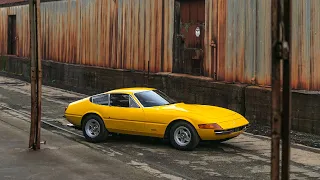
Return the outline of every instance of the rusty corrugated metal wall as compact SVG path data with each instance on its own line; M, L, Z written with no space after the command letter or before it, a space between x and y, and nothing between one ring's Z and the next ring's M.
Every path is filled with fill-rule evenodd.
M225 10L227 14L225 57L218 56L217 64L223 65L218 67L218 80L228 81L229 82L252 83L264 86L269 86L271 82L271 0L226 0L227 4ZM316 90L320 90L320 72L316 69L320 68L320 1L318 0L293 0L292 29L292 35L293 43L291 48L292 58L292 85L294 89Z
M7 50L7 23L8 21L7 16L6 9L2 8L0 8L0 55L2 54L6 54Z
M64 1L41 3L42 50L44 59L71 63L91 65L114 68L141 70L147 70L147 64L150 59L150 72L172 72L172 60L174 27L174 0L66 0ZM269 86L271 82L271 40L270 36L271 20L271 0L206 0L205 9L204 70L207 75L221 81L236 82ZM293 45L291 50L292 54L292 84L295 89L320 90L320 74L318 70L320 66L320 0L293 0L293 22L292 33ZM8 15L17 15L17 56L29 57L29 37L28 6L16 6L7 8L0 8L0 54L7 54L7 31ZM217 42L217 49L210 46L211 40Z
M204 63L204 70L208 76L214 77L215 75L217 80L224 80L225 74L225 70L226 46L226 40L227 16L226 18L227 12L227 0L216 0L214 1L210 0L206 0L205 5L205 9L206 13L205 20L206 27L205 32L205 38L204 42L205 46ZM216 48L210 45L212 42L216 43Z
M62 62L90 65L114 68L118 68L140 70L147 70L148 61L150 61L150 71L155 72L164 71L168 72L172 71L173 33L173 24L174 0L168 0L158 1L142 0L68 0L64 1L49 2L41 4L41 36L42 58ZM0 34L1 36L0 53L5 54L7 51L7 15L14 14L17 16L17 34L19 38L17 45L17 56L29 57L29 39L28 6L24 5L0 9Z
M320 0L306 0L302 1L298 0L293 0L293 12L292 16L293 22L292 32L293 44L291 48L292 56L292 74L293 88L297 89L316 90L320 90L320 28Z
M222 80L233 82L250 83L256 83L260 85L270 85L271 81L271 14L271 0L265 0L261 1L257 0L228 0L227 7L226 54L224 70L224 75L220 76ZM219 59L219 61L223 61L223 59Z

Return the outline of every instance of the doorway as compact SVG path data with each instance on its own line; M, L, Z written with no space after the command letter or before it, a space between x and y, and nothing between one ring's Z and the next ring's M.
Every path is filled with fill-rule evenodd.
M203 63L205 26L205 0L177 0L175 3L175 34L174 45L175 43L174 56L173 71L179 73L183 73L195 75L203 75Z
M15 55L16 53L16 15L9 15L8 18L8 42L7 51L8 55Z

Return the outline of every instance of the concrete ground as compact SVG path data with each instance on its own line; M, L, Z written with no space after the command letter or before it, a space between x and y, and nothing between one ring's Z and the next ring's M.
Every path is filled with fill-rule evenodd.
M43 125L41 139L47 141L47 145L42 145L42 150L38 152L30 152L26 149L28 141L28 126L30 107L30 85L25 82L0 76L0 113L0 139L0 179L18 179L22 177L29 177L36 179L51 177L57 179L90 179L96 177L110 179L148 179L154 177L164 179L270 179L270 138L258 136L247 133L221 144L201 143L197 149L191 152L184 152L173 149L167 142L151 138L132 136L112 136L105 143L94 144L86 142L82 136L80 131L67 126L68 122L62 117L65 106L71 102L83 98L84 95L49 87L43 87L43 121L53 123L56 127ZM294 144L291 150L291 179L320 179L320 150L300 145ZM70 132L64 131L58 128L66 129Z
M73 141L51 132L43 129L41 138L45 139L49 142L41 146L42 150L38 151L28 150L28 141L30 124L1 110L0 113L0 154L0 179L29 180L38 180L75 179L79 180L86 179L137 179L154 179L155 177L151 174L147 174L142 170L135 168L107 155L91 149L91 148L80 143Z

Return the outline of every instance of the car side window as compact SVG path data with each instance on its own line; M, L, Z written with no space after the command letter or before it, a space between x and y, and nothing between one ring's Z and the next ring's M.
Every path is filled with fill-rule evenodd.
M129 98L129 107L134 108L141 108L139 106L130 95Z
M92 103L102 105L107 105L105 106L109 105L109 98L108 94L103 94L101 95L97 95L92 97L91 100Z
M125 107L135 108L139 108L138 104L134 101L130 95L126 94L110 94L110 106Z

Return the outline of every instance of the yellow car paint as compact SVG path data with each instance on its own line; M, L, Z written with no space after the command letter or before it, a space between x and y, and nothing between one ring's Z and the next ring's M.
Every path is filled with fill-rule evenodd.
M92 113L101 117L105 124L106 129L110 132L137 135L157 137L164 137L167 128L170 123L177 120L183 120L189 122L196 130L199 136L203 140L217 140L229 138L237 136L244 132L241 130L227 134L216 134L214 129L200 129L198 125L203 124L211 124L216 123L224 130L235 128L248 125L250 123L241 115L231 110L215 106L193 104L177 103L168 105L149 107L143 107L142 103L136 98L135 93L146 91L156 90L152 88L125 88L109 91L101 94L109 94L118 93L130 95L139 106L139 108L121 107L117 107L106 105L100 105L92 103L89 97L70 103L66 109L65 114L66 119L71 123L77 126L81 126L81 121L85 115Z

